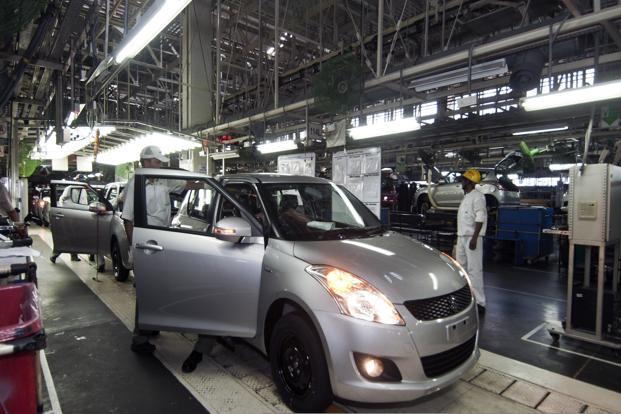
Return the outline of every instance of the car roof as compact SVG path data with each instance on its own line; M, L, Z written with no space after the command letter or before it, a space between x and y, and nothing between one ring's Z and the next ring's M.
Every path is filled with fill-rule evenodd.
M331 181L322 178L298 175L293 175L270 173L244 173L240 174L227 175L220 177L220 180L230 181L236 179L254 183L256 184L265 183L320 183L325 184ZM140 168L135 171L135 174L142 175L155 175L163 177L171 177L182 176L190 178L204 178L209 176L204 174L191 172L179 169L150 169Z
M292 183L314 183L325 184L331 182L323 178L299 175L278 174L272 173L245 173L241 174L238 174L223 176L221 180L232 181L237 179L252 182L258 184Z

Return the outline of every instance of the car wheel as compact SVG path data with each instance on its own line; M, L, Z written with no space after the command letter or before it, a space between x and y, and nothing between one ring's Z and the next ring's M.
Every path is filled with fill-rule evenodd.
M327 366L321 342L312 325L299 313L291 313L282 317L275 326L270 341L270 358L272 375L275 383L285 404L295 412L323 412L331 403L333 398Z
M125 268L122 262L122 258L118 242L114 241L112 245L111 253L112 259L113 268L115 280L120 281L118 282L123 282L127 280L129 275L129 269Z
M424 215L428 214L427 213L431 208L431 204L429 200L425 197L426 198L421 199L419 205L419 213Z

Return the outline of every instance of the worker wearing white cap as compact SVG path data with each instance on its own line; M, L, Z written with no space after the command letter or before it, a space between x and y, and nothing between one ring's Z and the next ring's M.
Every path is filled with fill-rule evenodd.
M169 227L171 220L171 214L170 193L181 194L186 187L186 180L149 179L146 184L145 193L145 201L147 213L147 223L154 226ZM130 246L132 242L134 211L134 193L135 181L133 175L120 199L124 202L122 217ZM138 329L138 306L136 306L135 328L131 347L132 351L142 354L152 354L156 347L149 342L149 335L155 332ZM161 168L162 164L170 160L162 154L159 147L152 145L144 148L140 154L140 163L143 168Z
M462 185L465 195L460 204L458 212L457 231L457 244L456 259L466 270L469 276L479 312L484 314L486 303L483 280L483 238L485 234L487 221L487 213L485 196L475 188L481 181L481 173L475 169L469 169L461 176Z

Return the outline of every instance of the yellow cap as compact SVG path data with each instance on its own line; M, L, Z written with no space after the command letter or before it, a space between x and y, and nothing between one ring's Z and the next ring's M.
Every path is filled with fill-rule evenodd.
M462 177L478 185L481 181L481 175L479 171L473 168L470 168L463 173Z

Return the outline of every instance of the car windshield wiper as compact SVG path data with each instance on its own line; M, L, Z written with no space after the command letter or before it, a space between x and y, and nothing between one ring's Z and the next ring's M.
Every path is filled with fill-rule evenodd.
M359 228L353 227L338 229L336 229L330 232L336 234L336 238L341 239L347 238L349 236L356 236L360 238L364 237L368 237L372 235L380 234L384 231L381 226L376 226L372 227L367 227Z

